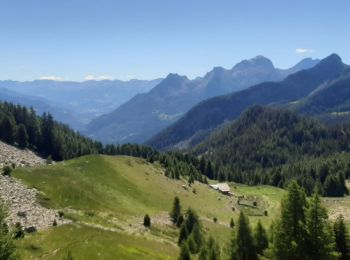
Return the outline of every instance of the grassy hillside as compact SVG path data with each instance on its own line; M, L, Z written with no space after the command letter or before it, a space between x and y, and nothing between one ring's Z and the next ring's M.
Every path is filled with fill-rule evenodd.
M44 259L52 259L52 252L57 251L59 255L64 254L63 249L74 245L71 252L83 252L89 254L83 249L87 246L80 241L88 240L92 252L103 251L105 255L102 259L112 259L109 255L122 254L129 250L133 251L124 259L133 259L141 254L144 259L153 254L160 257L167 255L171 258L177 255L178 249L176 243L178 234L178 230L171 225L168 215L175 196L179 196L183 210L192 207L197 211L202 220L204 230L214 234L219 241L227 242L231 231L229 227L229 219L238 217L239 210L243 210L250 216L253 223L260 219L267 225L278 211L279 203L283 190L266 186L254 187L231 184L232 190L237 196L246 195L239 205L236 197L230 197L222 195L211 189L207 185L197 182L189 188L186 181L170 179L164 176L162 168L156 164L150 164L144 160L125 156L87 156L49 166L16 169L12 175L42 192L38 199L44 206L60 209L66 216L74 221L71 225L57 228L53 228L45 232L27 236L20 244L23 256L34 256L45 255ZM152 228L148 232L142 225L142 219L146 213L150 214L152 222ZM104 239L113 241L104 246ZM145 244L140 244L139 239L145 240ZM218 219L216 224L213 220L214 216ZM258 206L252 206L255 200ZM269 216L263 215L266 210ZM163 248L161 252L157 250Z
M19 241L19 246L21 253L22 259L28 259L32 258L39 259L62 259L70 251L75 259L83 260L88 259L113 259L117 256L121 259L176 259L178 252L177 248L173 245L152 240L146 240L141 237L137 237L121 233L117 233L87 226L77 225L66 225L37 234L30 235Z

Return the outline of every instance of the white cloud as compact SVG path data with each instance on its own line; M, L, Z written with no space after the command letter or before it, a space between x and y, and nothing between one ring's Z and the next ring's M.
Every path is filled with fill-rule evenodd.
M131 75L127 75L126 78L129 80L135 79L135 76Z
M113 77L111 76L107 76L103 75L99 76L91 75L87 75L84 79L85 81L94 80L98 81L103 80L113 80Z
M296 54L302 54L311 53L315 51L313 49L301 48L297 48L295 51Z
M43 76L38 79L40 80L47 80L58 81L62 81L63 79L62 77L54 76Z

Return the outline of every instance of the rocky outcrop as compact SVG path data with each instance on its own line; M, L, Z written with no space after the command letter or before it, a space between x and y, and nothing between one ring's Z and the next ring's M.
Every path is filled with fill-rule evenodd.
M42 230L52 226L55 224L59 225L69 222L60 217L57 210L44 208L36 202L38 191L35 189L30 189L18 180L9 176L4 176L0 174L0 199L4 202L8 212L8 216L7 220L10 225L15 225L17 222L21 223L22 227L29 232L32 232L38 230ZM20 149L6 144L0 141L0 171L6 165L14 165L17 167L43 165L46 161L28 149Z
M0 197L4 202L7 207L8 215L7 221L10 225L18 222L22 225L24 229L29 231L42 230L53 226L55 221L58 225L68 223L68 221L60 217L58 211L53 209L48 209L43 207L36 202L38 191L35 189L29 189L23 184L19 181L12 177L0 175Z
M7 165L11 165L13 164L17 167L28 166L32 166L45 164L45 159L41 158L31 151L27 149L20 149L0 141L0 169L4 167L3 166Z

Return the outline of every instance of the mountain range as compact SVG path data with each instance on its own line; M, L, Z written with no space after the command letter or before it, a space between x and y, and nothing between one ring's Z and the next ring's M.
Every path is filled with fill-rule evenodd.
M147 93L137 95L110 113L99 117L93 120L87 127L86 135L105 143L142 143L181 118L188 110L199 102L212 97L239 91L258 83L269 81L277 82L283 79L287 76L298 71L310 68L317 64L319 61L308 58L303 60L291 68L284 70L275 68L270 60L262 56L258 56L252 59L242 61L230 69L225 69L221 67L216 67L204 76L191 80L186 77L175 74L170 74L156 86Z
M347 107L345 105L349 99L344 95L340 95L333 88L340 88L347 92L347 85L349 73L349 66L344 64L338 55L332 54L321 61L312 68L303 70L290 75L280 82L265 82L235 93L212 98L202 102L195 106L178 121L166 129L149 140L148 144L159 149L187 148L205 139L209 134L222 125L235 119L245 110L251 106L256 105L288 106L295 109L301 113L309 114L316 113L319 115L326 112L330 115L337 112L344 114ZM324 100L324 106L318 113L316 108L319 108L319 100ZM329 91L334 95L343 97L329 98ZM344 107L337 103L340 99L344 102ZM326 108L327 106L332 113L328 113Z
M125 81L113 80L74 82L66 81L38 80L25 82L13 81L0 81L0 100L12 102L34 108L38 113L49 112L58 120L69 125L77 130L83 130L86 124L94 118L111 111L137 94L147 92L160 82L162 79L148 80L135 80Z

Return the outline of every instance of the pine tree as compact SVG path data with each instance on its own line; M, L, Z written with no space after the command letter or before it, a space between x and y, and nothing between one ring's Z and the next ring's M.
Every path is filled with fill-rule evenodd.
M198 253L202 245L203 241L203 239L201 231L199 224L200 223L195 223L192 230L191 234L189 238L192 239L195 245L195 246L192 251L190 252L194 254Z
M293 259L304 259L305 253L305 239L306 235L305 224L305 209L307 205L305 193L297 183L294 180L289 186L287 196L282 200L281 207L281 217L274 227L274 232L273 250L274 258L278 260Z
M220 258L220 251L219 247L213 238L213 237L210 236L207 242L203 245L199 254L199 260L219 260Z
M178 243L180 245L184 243L187 239L188 235L188 233L185 223L183 223L180 228Z
M336 259L336 255L334 249L334 240L331 228L328 222L328 216L325 208L321 205L321 201L319 196L316 192L312 198L308 209L306 213L306 226L307 234L306 238L307 252L308 259L312 260L325 259L323 260L332 259Z
M5 116L1 123L0 124L0 139L9 144L13 144L15 139L16 126L14 120L8 116Z
M23 124L20 124L18 127L17 134L16 138L19 146L22 148L24 148L28 146L28 141L29 139L26 128Z
M333 227L334 231L336 247L336 249L340 254L339 259L342 260L349 260L350 258L350 244L348 231L346 226L344 222L344 218L341 214L336 220Z
M258 221L254 234L255 243L256 247L256 250L258 254L262 255L263 251L267 248L268 248L268 239L266 231L262 225L260 221Z
M178 259L181 260L189 260L191 259L189 249L187 243L183 243L180 250L180 254Z
M184 223L187 229L189 235L191 233L195 224L199 224L199 219L196 213L190 208L189 208L186 213L186 217Z
M237 231L235 237L232 241L231 252L231 259L240 260L253 260L257 259L256 249L255 248L254 241L248 219L244 214L245 213L241 212L240 213L237 225Z
M181 214L181 207L179 198L176 196L174 199L172 211L170 212L170 216L171 220L174 224L178 224L177 223Z

